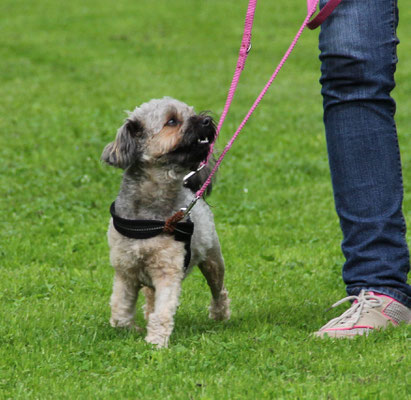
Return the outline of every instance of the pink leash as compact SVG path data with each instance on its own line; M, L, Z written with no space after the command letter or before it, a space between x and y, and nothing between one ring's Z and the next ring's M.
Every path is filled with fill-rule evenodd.
M188 207L182 210L185 217L195 204L203 195L225 156L232 146L234 142L270 87L293 50L306 26L310 29L315 29L324 22L342 0L330 0L311 22L310 19L316 11L319 0L307 0L307 15L291 44L274 72L248 112L236 131L225 147L218 159L211 172L201 188L196 192L195 197ZM229 89L226 102L216 130L216 137L214 143L210 146L210 150L206 160L199 169L208 163L213 151L214 146L232 102L236 90L251 46L251 35L253 23L257 0L250 0L246 14L244 31L235 72ZM191 172L186 178L192 175Z

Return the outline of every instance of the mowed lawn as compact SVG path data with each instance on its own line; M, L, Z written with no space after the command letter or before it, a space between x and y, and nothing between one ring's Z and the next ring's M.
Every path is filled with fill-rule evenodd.
M102 165L99 157L106 143L112 140L127 111L147 100L168 95L194 105L197 110L211 110L216 119L220 116L237 57L247 2L243 0L151 0L68 0L2 0L0 4L0 361L0 399L408 399L411 391L410 330L407 326L351 341L321 341L309 335L345 308L323 313L326 308L345 295L341 274L340 230L333 203L323 126L319 79L318 32L306 31L280 75L222 165L210 200L226 263L226 284L232 300L232 319L222 324L208 319L209 289L197 269L185 281L169 349L157 350L145 343L142 334L114 330L109 324L109 302L113 273L109 260L106 236L110 203L114 200L121 180L121 171ZM259 1L255 22L252 51L218 147L222 148L271 74L305 16L306 5L303 0ZM405 196L404 213L409 226L411 220L411 9L401 2L399 59L396 91L398 128L404 171ZM137 322L145 327L139 298Z

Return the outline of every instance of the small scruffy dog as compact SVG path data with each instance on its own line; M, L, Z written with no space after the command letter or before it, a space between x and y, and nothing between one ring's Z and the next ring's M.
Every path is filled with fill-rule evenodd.
M143 289L146 300L144 316L148 322L146 341L161 347L167 347L174 324L173 318L178 305L182 282L194 265L198 265L206 279L212 295L209 317L216 320L230 319L228 292L224 286L224 264L211 210L201 198L192 210L190 217L194 227L190 245L190 235L185 235L192 225L189 220L177 225L175 235L161 231L165 221L182 208L187 206L193 198L193 191L198 188L206 176L196 176L187 187L183 186L183 177L189 172L196 169L207 156L210 145L215 137L215 126L213 120L205 114L196 114L192 107L174 99L166 97L145 103L131 112L123 125L118 131L114 142L108 144L103 151L102 160L110 165L124 169L124 173L120 191L111 210L113 217L110 221L108 235L111 262L115 270L111 307L111 317L110 322L113 327L122 327L139 329L134 322L135 306L139 290Z

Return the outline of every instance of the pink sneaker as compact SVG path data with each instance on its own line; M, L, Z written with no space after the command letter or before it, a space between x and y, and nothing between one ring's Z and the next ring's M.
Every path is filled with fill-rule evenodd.
M384 329L391 325L397 326L399 323L404 322L411 325L411 309L392 298L385 295L368 291L362 290L358 296L349 296L335 303L331 308L336 307L344 302L351 300L355 300L349 309L340 316L332 320L325 325L318 331L313 334L318 337L349 338L359 335L367 335L374 330Z

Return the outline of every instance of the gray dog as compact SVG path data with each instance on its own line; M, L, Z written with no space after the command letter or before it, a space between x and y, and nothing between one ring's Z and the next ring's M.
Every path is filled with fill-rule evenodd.
M224 263L211 211L201 198L191 212L190 219L178 223L174 231L164 231L165 221L182 208L187 206L193 198L193 191L205 180L197 176L186 188L183 184L183 177L191 170L195 170L208 153L210 145L215 137L215 125L211 118L204 114L196 114L192 107L169 97L144 103L131 112L122 127L118 130L115 141L106 146L101 159L108 164L125 170L119 194L111 208L112 218L109 225L108 236L111 263L115 269L115 273L111 303L111 326L138 329L134 322L135 306L139 290L143 289L146 300L144 317L148 321L146 341L161 347L167 347L174 324L174 315L178 306L182 282L194 265L198 265L209 285L212 296L209 317L218 320L230 319L228 292L224 287Z

